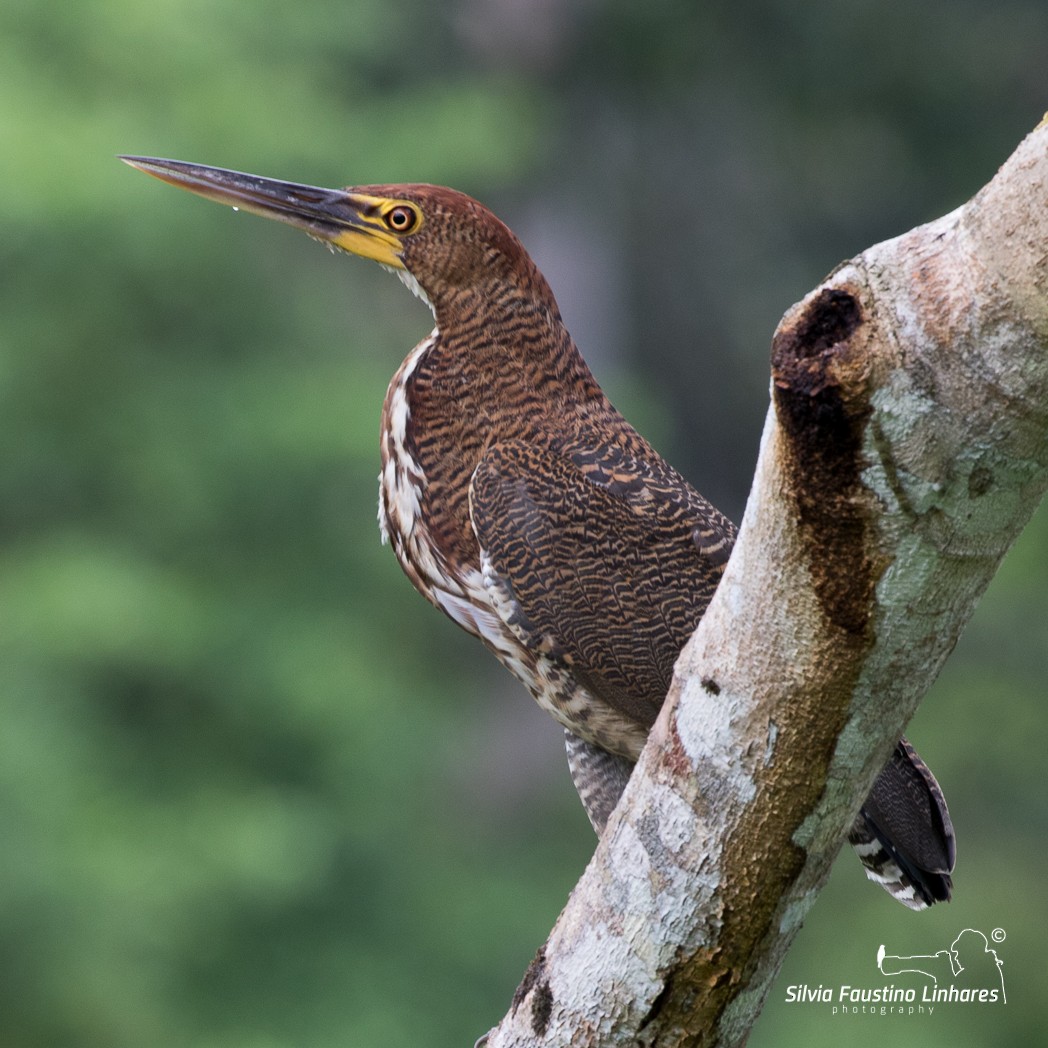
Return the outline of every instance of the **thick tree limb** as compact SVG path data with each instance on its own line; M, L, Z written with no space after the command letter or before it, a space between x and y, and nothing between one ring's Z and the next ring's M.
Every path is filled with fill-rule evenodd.
M1007 549L1031 516L1048 484L1048 117L975 198L952 214L867 251L841 267L782 319L772 346L773 400L741 533L718 593L681 658L666 706L592 861L518 991L509 1014L488 1037L488 1047L586 1045L740 1045L757 1017L790 942L824 882L852 818L921 698L930 686Z

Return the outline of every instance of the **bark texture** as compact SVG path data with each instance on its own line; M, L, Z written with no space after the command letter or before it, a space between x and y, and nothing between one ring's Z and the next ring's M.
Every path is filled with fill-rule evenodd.
M737 545L713 602L679 661L671 691L640 763L593 859L486 1046L743 1045L787 949L824 882L853 817L921 698L930 686L1008 548L1033 513L1048 483L1048 124L1046 118L975 198L948 216L870 249L842 266L782 319L772 344L772 398L753 486Z

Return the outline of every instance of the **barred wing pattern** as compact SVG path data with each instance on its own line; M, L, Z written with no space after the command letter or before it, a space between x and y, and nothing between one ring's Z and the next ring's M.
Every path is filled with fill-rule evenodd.
M667 692L676 659L712 597L735 538L735 528L670 469L659 472L613 448L602 453L555 451L515 441L491 447L474 473L471 491L471 514L494 607L519 640L538 657L562 665L589 701L564 704L578 710L577 720L566 725L568 761L575 785L598 834L604 828ZM949 898L955 849L952 825L943 795L931 772L904 738L875 783L848 836L869 876L909 908L918 909ZM593 699L640 728L610 752L607 737L591 732Z

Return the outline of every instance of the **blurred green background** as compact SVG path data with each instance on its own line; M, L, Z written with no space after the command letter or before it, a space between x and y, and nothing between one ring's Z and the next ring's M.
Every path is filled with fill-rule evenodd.
M416 596L377 536L378 413L389 375L431 325L427 310L373 265L330 256L295 232L179 194L118 164L118 151L171 156L319 184L420 179L452 184L486 200L519 233L551 280L576 339L615 401L727 513L740 518L767 401L767 346L778 317L840 259L956 207L983 184L1048 107L1048 8L1041 2L658 4L557 0L306 0L302 3L91 0L72 6L10 0L0 7L0 1037L2 1048L465 1046L497 1020L594 846L565 771L559 733L483 650ZM1048 520L1042 511L1010 556L910 731L947 791L960 839L955 902L917 916L892 903L845 853L795 945L750 1045L837 1045L891 1032L918 1046L1043 1044L1048 1033L1045 744L1048 664ZM877 985L874 953L934 953L965 927L1002 930L1008 1005L940 1007L932 1017L831 1017L827 1006L784 1004L786 985Z

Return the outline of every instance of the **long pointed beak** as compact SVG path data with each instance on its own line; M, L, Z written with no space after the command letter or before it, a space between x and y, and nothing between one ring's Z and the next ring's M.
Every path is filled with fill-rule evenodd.
M350 252L396 268L403 268L401 240L383 225L378 210L379 198L342 189L329 189L271 179L225 169L166 159L124 155L119 158L129 165L163 181L211 200L295 226L315 238Z

